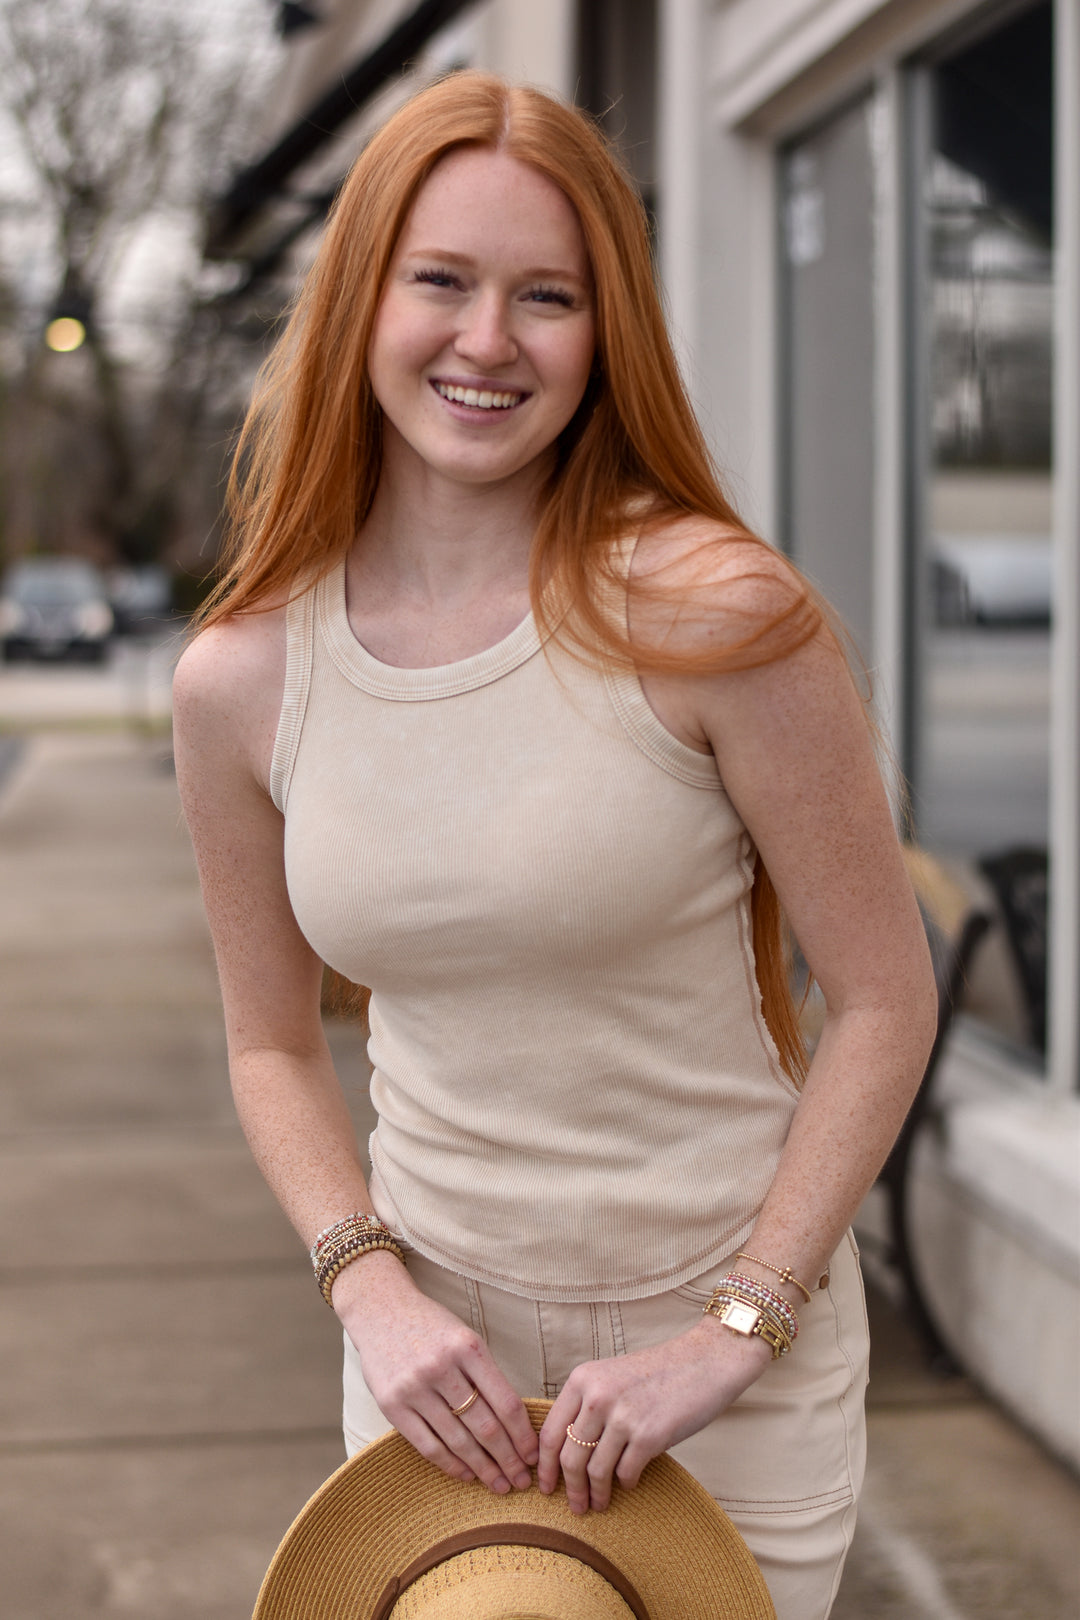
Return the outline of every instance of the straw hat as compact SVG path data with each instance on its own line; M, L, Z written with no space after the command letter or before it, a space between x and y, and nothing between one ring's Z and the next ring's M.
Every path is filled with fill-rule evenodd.
M252 1620L775 1620L775 1612L759 1569L733 1525L700 1484L668 1455L652 1460L634 1491L616 1490L608 1512L572 1515L562 1486L546 1497L537 1488L496 1497L481 1484L450 1481L393 1430L373 1442L338 1469L305 1506L277 1550L262 1584ZM551 1403L528 1399L526 1406L538 1430Z

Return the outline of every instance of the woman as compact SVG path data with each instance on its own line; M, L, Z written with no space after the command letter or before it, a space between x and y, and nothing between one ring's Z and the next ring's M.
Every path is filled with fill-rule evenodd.
M540 93L467 72L427 89L396 114L358 160L245 428L234 486L235 560L176 676L177 764L218 955L237 1108L261 1168L306 1243L345 1334L345 1430L351 1449L392 1425L443 1471L502 1491L564 1481L573 1510L605 1509L615 1482L632 1489L648 1459L671 1446L728 1510L752 1545L783 1620L827 1615L849 1541L862 1465L866 1324L849 1222L887 1152L922 1072L935 1021L932 978L860 701L816 597L791 567L743 527L720 492L678 379L652 283L646 223L630 187L592 126ZM370 987L375 1132L370 1191L320 1027L322 962ZM823 990L828 1017L807 1073L787 988L779 902ZM520 1401L528 1393L555 1397L538 1443Z

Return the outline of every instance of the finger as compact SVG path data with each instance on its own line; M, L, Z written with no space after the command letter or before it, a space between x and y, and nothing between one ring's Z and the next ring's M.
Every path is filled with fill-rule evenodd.
M521 1398L497 1365L484 1345L476 1356L465 1358L463 1372L480 1391L489 1408L501 1424L518 1458L527 1470L537 1465L539 1455L539 1444L536 1431Z
M537 1466L538 1486L543 1494L550 1494L556 1489L562 1472L561 1454L567 1438L565 1428L580 1405L579 1398L571 1396L565 1388L547 1414L539 1435L539 1458Z
M455 1439L453 1449L473 1466L484 1479L468 1441L476 1444L484 1459L484 1471L488 1468L487 1458L497 1468L499 1474L520 1490L528 1489L532 1482L531 1471L522 1460L504 1425L487 1400L480 1396L465 1413L455 1417L451 1414L451 1421L462 1428L467 1439L464 1446Z
M590 1466L603 1443L603 1432L596 1429L595 1421L590 1427L586 1414L581 1412L564 1433L564 1444L560 1453L563 1476L566 1483L567 1503L573 1513L580 1514L588 1510L591 1500Z
M615 1475L622 1487L629 1489L636 1487L646 1466L659 1451L651 1448L639 1438L626 1444L614 1469Z
M466 1387L463 1395L460 1391L453 1391L442 1394L453 1416L461 1419L465 1414L479 1398L480 1392L476 1386L469 1384L462 1377L462 1382Z
M520 1461L506 1434L481 1394L465 1414L454 1416L444 1398L437 1390L431 1390L415 1402L414 1409L427 1426L443 1443L446 1448L463 1462L486 1486L497 1494L506 1494L515 1485L524 1490L531 1484L531 1474Z
M610 1426L602 1436L600 1445L594 1451L587 1465L586 1471L589 1493L589 1507L594 1511L604 1512L610 1505L615 1477L621 1477L618 1472L620 1460L625 1450L625 1441Z
M441 1440L416 1413L406 1412L398 1417L394 1425L406 1440L423 1456L451 1478L470 1483L476 1476L475 1472Z

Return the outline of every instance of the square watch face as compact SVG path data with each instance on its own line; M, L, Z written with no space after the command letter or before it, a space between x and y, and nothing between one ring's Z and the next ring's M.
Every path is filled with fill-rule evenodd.
M725 1307L721 1318L725 1325L743 1334L750 1334L754 1332L761 1313L753 1306L736 1301L729 1301Z

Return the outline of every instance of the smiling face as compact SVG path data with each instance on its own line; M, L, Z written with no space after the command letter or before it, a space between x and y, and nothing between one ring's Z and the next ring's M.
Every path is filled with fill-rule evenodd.
M554 454L555 441L574 415L587 385L595 349L592 289L585 243L577 215L563 192L536 170L503 153L477 147L454 151L439 163L420 190L403 229L376 319L368 359L371 384L384 416L384 477L432 474L456 484L479 486L520 478L531 488Z

